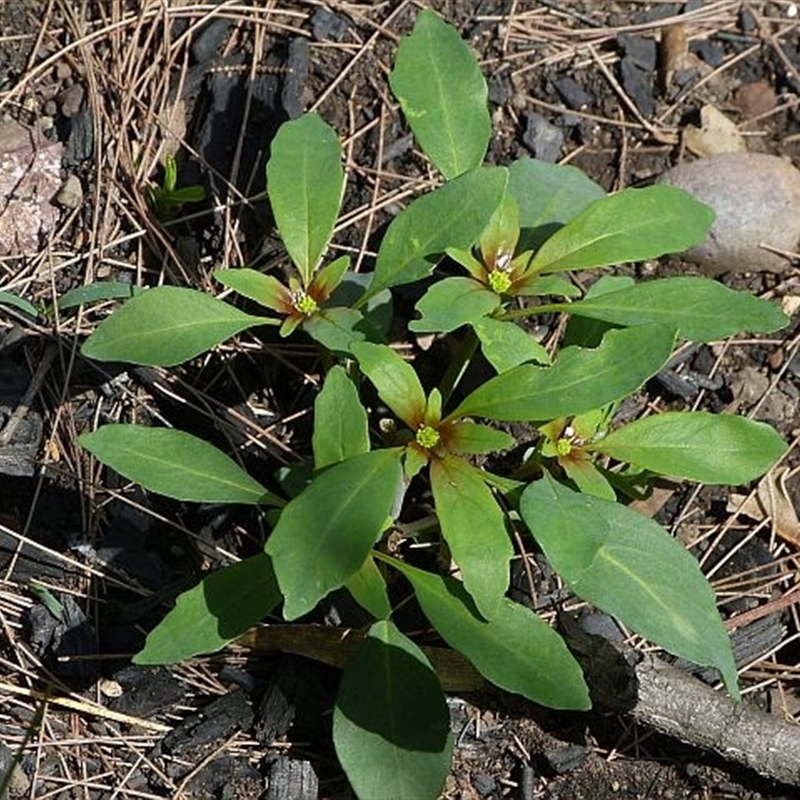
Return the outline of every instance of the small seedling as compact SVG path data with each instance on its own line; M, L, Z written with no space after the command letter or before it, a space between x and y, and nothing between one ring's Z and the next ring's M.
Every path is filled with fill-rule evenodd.
M286 499L268 491L218 449L179 430L105 424L80 440L98 460L150 490L187 501L255 504L273 523L262 553L210 574L179 599L134 660L141 664L169 663L219 649L281 606L285 620L298 620L343 586L375 619L355 656L345 666L334 713L333 736L341 763L359 798L436 798L449 768L453 743L440 680L422 649L395 622L387 574L400 575L443 642L462 653L489 682L552 708L587 710L591 701L580 667L559 635L531 609L508 599L509 565L517 540L536 545L574 593L676 655L718 670L729 693L738 699L736 666L712 590L691 554L663 529L625 504L661 473L703 483L745 484L765 472L787 451L772 427L737 416L701 412L657 414L623 425L614 418L617 406L665 366L678 339L709 343L742 330L769 333L787 321L776 306L706 278L680 277L636 283L625 277L601 276L585 294L570 278L571 272L648 259L683 250L704 240L713 218L711 210L677 188L657 186L608 194L574 168L521 159L506 167L483 165L491 132L485 79L459 33L427 9L400 45L389 82L422 149L444 178L444 185L412 201L388 226L368 282L350 272L347 258L325 261L345 186L338 137L318 115L284 123L272 145L266 187L293 272L288 285L251 268L219 270L217 280L263 306L266 314L249 314L200 291L169 286L141 291L103 321L82 347L84 357L165 366L185 362L240 332L270 323L287 335L305 331L327 351L327 373L315 403L310 480ZM432 277L410 330L454 337L457 355L427 393L415 370L386 342L393 287ZM434 526L425 536L454 569L440 571L399 555L394 539L433 508ZM527 423L534 443L507 475L477 465L517 442L501 427L506 423ZM526 318L556 312L570 316L560 347L552 357L523 327ZM496 373L468 392L459 383L479 349ZM394 418L388 426L367 403L369 383ZM436 266L445 259L466 274L444 277Z
M167 222L177 217L185 204L200 202L205 199L205 192L202 186L194 185L177 188L177 163L172 155L165 158L163 179L161 185L151 184L146 189L146 197L148 205L157 219L162 222Z

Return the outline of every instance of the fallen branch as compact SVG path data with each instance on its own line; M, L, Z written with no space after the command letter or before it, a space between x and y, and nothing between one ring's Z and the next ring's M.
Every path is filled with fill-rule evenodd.
M736 704L724 693L718 692L685 672L649 655L645 655L634 668L639 682L638 700L629 713L637 721L693 746L714 751L725 758L748 767L765 776L790 785L800 785L800 726L793 725L778 717L742 703Z

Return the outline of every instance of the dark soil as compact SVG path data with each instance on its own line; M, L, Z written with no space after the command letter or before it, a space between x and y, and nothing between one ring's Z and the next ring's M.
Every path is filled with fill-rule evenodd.
M148 494L91 463L75 438L102 421L169 422L236 453L253 475L272 487L275 471L309 455L310 410L323 367L308 340L281 341L269 330L189 365L166 371L87 363L76 354L78 345L109 309L107 305L37 323L15 309L0 305L0 431L21 410L0 456L0 774L18 753L10 795L35 798L350 798L330 744L330 715L339 673L315 660L241 644L173 668L132 668L129 660L181 591L210 569L257 552L267 532L262 520L247 509L191 506ZM412 25L416 8L406 0L375 4L290 2L226 5L0 2L0 110L63 147L63 175L80 179L84 198L73 208L62 202L58 227L43 236L40 250L0 257L0 287L41 305L77 286L109 278L149 287L164 282L219 292L210 275L218 266L280 266L283 255L262 190L270 138L282 121L313 108L338 130L344 141L348 174L343 216L333 245L369 272L383 230L403 203L438 180L413 142L385 81L398 40ZM488 159L502 165L524 154L574 164L608 190L646 184L685 155L680 133L711 102L748 132L748 147L800 160L800 81L796 30L789 2L533 2L441 0L429 3L460 29L480 58L489 81L495 132ZM796 798L800 785L780 786L714 755L654 733L622 713L563 714L532 706L516 697L485 689L449 698L457 753L444 798ZM644 408L734 410L769 422L790 442L787 502L800 509L798 458L800 363L797 320L773 337L747 338L688 351L624 409L633 417ZM782 538L769 523L733 513L729 489L671 486L647 510L695 551L713 575L723 614L753 610L781 596L797 581L799 541ZM797 608L773 612L772 625L741 664L747 700L795 724L799 721ZM182 184L202 183L210 200L168 224L153 219L144 189L160 180L165 150L174 148ZM657 44L666 25L691 12L685 31L697 63L664 85ZM800 292L797 268L779 274L724 275L730 285L789 304ZM435 381L449 358L443 345L427 350L400 325L394 333ZM693 269L676 259L625 268L643 278ZM334 597L318 622L357 625L344 598ZM396 292L398 315L410 317L415 287ZM52 613L36 584L61 603L60 618ZM527 588L521 567L517 598L524 601Z

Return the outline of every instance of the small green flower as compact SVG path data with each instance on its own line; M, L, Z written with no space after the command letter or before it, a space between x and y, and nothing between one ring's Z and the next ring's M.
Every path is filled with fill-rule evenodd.
M430 449L436 446L439 442L441 437L439 433L435 428L423 424L418 429L415 436L416 442L422 447L426 449Z
M556 443L556 451L558 456L561 457L567 456L572 450L572 445L568 439L563 438L559 438Z
M512 284L511 278L506 271L499 269L495 269L488 273L487 280L490 288L497 294L504 294L509 290Z
M293 298L293 308L298 312L306 316L309 316L315 313L318 309L318 304L314 298L302 290L295 292Z

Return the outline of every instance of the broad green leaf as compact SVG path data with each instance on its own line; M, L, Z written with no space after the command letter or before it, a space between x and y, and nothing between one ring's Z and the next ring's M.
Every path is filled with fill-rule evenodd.
M595 201L544 242L533 258L530 268L540 273L603 266L658 257L667 253L680 252L703 241L714 218L713 210L682 190L666 186L652 186L642 189L627 189Z
M33 303L10 292L4 291L0 291L0 305L7 305L18 309L34 318L39 317L39 309Z
M431 486L442 535L450 550L453 559L459 567L464 585L483 616L491 620L501 605L509 585L510 573L509 563L514 551L505 523L505 517L490 489L471 466L457 457L432 458L429 466Z
M417 446L412 442L410 446L406 447L404 457L403 464L404 474L408 482L419 473L429 462L429 455L427 451L422 448Z
M364 294L372 279L372 273L361 273L347 272L329 300L331 307L348 307L355 306L358 302L360 310L364 317L364 324L359 325L359 330L363 330L367 336L368 341L380 342L385 340L394 318L393 300L391 292L387 289L369 297L363 304L359 303L360 297Z
M154 366L173 366L195 357L247 328L266 323L266 318L246 314L232 306L209 295L192 289L164 286L143 291L127 301L104 320L82 346L81 353L85 357L103 361L119 361Z
M421 148L446 178L451 179L482 164L491 134L491 122L488 109L488 88L475 57L457 31L434 12L425 8L419 13L412 34L402 39L398 47L393 71L389 74L389 83Z
M361 329L364 325L364 318L360 312L351 308L333 307L320 310L304 320L302 324L303 330L327 349L336 353L347 354L354 343L363 341L367 336Z
M457 248L447 247L445 251L450 258L465 269L474 279L480 282L485 281L487 274L487 269L481 261L480 261L469 251Z
M616 493L611 485L602 473L589 458L572 458L568 457L558 460L567 476L572 480L580 491L593 496L603 498L612 502L616 502Z
M498 260L504 257L509 265L515 252L520 233L519 216L519 209L512 195L506 192L501 203L492 215L489 223L482 233L479 239L479 245L483 260L490 270L503 267L504 263Z
M439 680L423 652L389 621L379 621L374 624L361 647L345 668L341 679L333 717L333 738L337 756L357 796L364 799L419 800L438 797L451 764L453 744L448 710Z
M610 293L616 291L629 288L637 284L633 277L626 275L615 275L603 274L587 289L584 299L593 299Z
M368 343L356 343L351 346L351 350L357 359L361 369L377 389L379 397L395 414L413 430L423 423L427 401L421 384L412 366L401 358L396 352L387 346Z
M533 483L522 493L520 513L553 567L577 595L620 620L639 634L670 651L697 664L716 667L720 672L730 693L738 699L737 674L728 636L717 611L714 593L695 560L680 543L671 537L654 521L623 505L576 492L560 484L546 474L544 478Z
M523 233L520 250L535 248L562 226L580 213L592 202L605 196L605 191L582 171L572 166L553 164L528 157L524 157L512 163L509 169L508 191L515 199L519 208L519 223Z
M785 326L789 320L775 304L755 297L746 292L735 291L712 279L686 276L649 281L568 304L561 304L555 307L573 314L625 326L659 322L677 326L681 337L692 341L709 342L742 331L754 333L770 333Z
M271 275L266 275L254 269L241 267L241 268L222 269L214 271L214 277L225 286L234 290L239 294L277 312L286 313L291 312L291 297L289 289L275 277Z
M615 326L605 322L571 314L561 344L561 348L573 345L584 347L596 347L607 330ZM591 285L585 295L584 299L589 299L626 288L637 284L631 276L602 275L596 282Z
M184 501L214 503L244 503L282 506L284 501L268 491L252 478L231 458L207 442L180 430L168 428L153 428L129 424L108 424L79 437L79 443L99 460L127 479L136 482L148 490Z
M514 437L504 431L484 425L465 420L459 420L450 424L442 433L446 440L447 448L454 452L469 454L484 454L512 448L515 443Z
M424 424L435 427L438 427L442 417L442 403L443 401L441 393L438 388L433 388L426 401L426 407L424 420Z
M515 323L508 321L501 321L485 317L471 324L480 341L483 354L498 373L502 373L531 360L540 364L551 364L551 359L544 347Z
M524 156L510 165L508 191L516 201L519 211L519 223L521 228L535 228L554 223L562 225L570 221L593 202L605 196L603 188L593 181L581 170L573 166L554 164Z
M533 701L552 708L586 710L592 705L581 670L560 636L528 608L504 598L490 621L485 620L479 613L472 599L459 581L420 570L393 559L392 564L407 577L425 614L445 641L468 658L483 676L502 689L519 694Z
M345 586L353 597L360 605L377 619L387 619L391 614L392 610L387 591L386 583L372 556L370 554L359 569L346 581Z
M536 421L583 413L629 395L660 370L669 358L674 340L674 329L659 324L609 331L596 349L568 348L561 351L553 365L544 367L523 364L492 378L467 397L447 419L475 415L503 421Z
M532 274L515 286L514 293L519 296L537 296L552 295L564 297L577 297L581 296L581 291L576 285L557 274L550 274L546 275Z
M327 374L323 387L314 403L314 429L312 440L315 467L319 469L369 451L369 438L367 417L366 412L360 402L357 389L341 366L333 366Z
M280 603L281 597L269 557L264 554L258 554L235 564L218 569L203 578L199 584L180 595L175 606L148 636L144 648L132 658L135 664L173 664L199 654L216 652L256 624Z
M364 299L384 289L429 276L448 247L466 250L475 243L502 199L508 176L507 170L501 167L481 167L458 177L429 193L413 200L391 223L381 243L371 284Z
M401 483L401 448L374 451L354 457L330 467L315 477L311 484L285 507L265 546L265 551L272 557L274 569L284 598L284 618L293 620L312 610L317 603L331 591L340 587L359 569L387 524Z
M450 332L468 323L473 323L494 311L500 303L500 297L471 278L463 277L450 277L434 283L416 305L416 310L422 315L421 319L410 321L409 328L415 332Z
M271 144L270 158L267 167L267 190L277 226L285 246L300 274L302 286L307 287L322 255L330 240L338 214L344 183L340 144L335 131L316 114L307 114L282 125Z
M617 459L660 474L672 475L707 484L721 484L734 485L748 482L768 471L787 450L786 444L771 426L734 415L703 412L666 412L637 420L613 431L593 445L592 449Z
M94 283L69 290L57 300L57 307L61 312L81 305L112 299L128 299L143 291L140 287L120 281L108 281Z
M350 256L340 256L317 271L312 284L314 288L314 298L323 297L326 301L341 283L350 266Z

